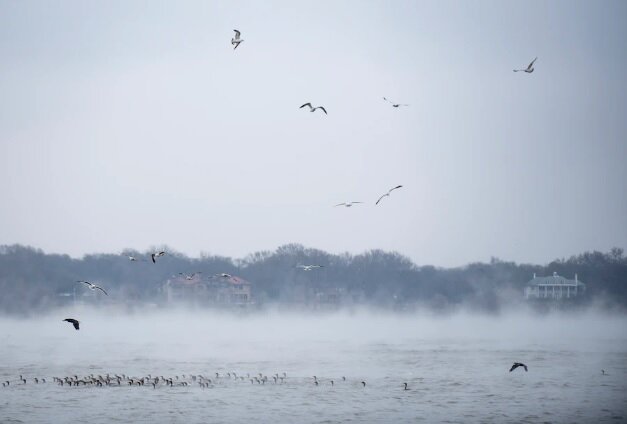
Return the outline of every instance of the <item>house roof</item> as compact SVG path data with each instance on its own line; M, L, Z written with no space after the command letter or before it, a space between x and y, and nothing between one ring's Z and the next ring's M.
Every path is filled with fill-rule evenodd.
M585 287L585 284L577 279L571 280L559 275L555 272L552 276L536 277L534 274L534 278L528 282L528 286L552 285L559 286L574 286Z

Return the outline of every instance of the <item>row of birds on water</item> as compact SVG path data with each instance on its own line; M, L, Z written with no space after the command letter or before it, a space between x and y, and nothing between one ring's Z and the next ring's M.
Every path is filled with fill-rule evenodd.
M287 374L284 372L280 374L276 373L270 376L259 373L252 375L248 372L245 376L234 372L229 372L222 374L216 372L213 376L209 377L201 374L177 375L170 377L148 375L140 377L127 376L126 374L114 374L96 375L92 374L80 377L77 375L61 377L53 377L52 381L60 386L76 387L81 386L109 387L132 386L152 386L154 390L159 387L172 387L176 386L183 387L197 385L202 388L207 388L228 382L248 382L261 385L270 384L287 384ZM336 380L331 378L321 379L314 375L310 378L293 378L292 381L304 381L317 386L324 384L334 386ZM521 367L528 371L527 365L515 361L509 372ZM36 384L45 384L47 379L34 377L32 381ZM20 374L18 384L25 385L28 380ZM367 386L366 380L356 381L352 382L359 384L363 387ZM11 387L11 381L7 380L2 383L3 387ZM343 376L336 381L343 383L350 382ZM409 390L408 383L403 382L404 390ZM603 369L602 375L608 375Z
M287 374L284 372L280 374L276 373L270 377L261 373L254 375L248 373L244 376L234 372L221 373L217 372L211 377L206 377L202 374L176 375L174 377L154 376L150 374L142 377L135 377L122 374L89 375L81 377L77 375L51 378L59 386L75 387L80 386L110 387L133 386L152 386L154 390L158 387L186 387L196 384L202 388L208 388L228 382L244 382L248 381L252 384L264 385L268 383L275 384L287 384ZM336 380L331 378L321 379L314 375L310 378L295 378L291 380L309 382L317 386L324 384L334 386ZM509 370L510 373L520 367L528 371L527 365L515 361ZM31 380L36 384L46 384L46 378L35 377ZM20 374L19 385L26 385L28 380ZM11 380L6 380L1 385L6 388L11 387ZM351 382L343 376L336 381L344 383ZM403 382L403 390L410 390L407 382ZM366 381L361 380L357 383L366 388ZM600 373L604 376L610 376L603 368Z

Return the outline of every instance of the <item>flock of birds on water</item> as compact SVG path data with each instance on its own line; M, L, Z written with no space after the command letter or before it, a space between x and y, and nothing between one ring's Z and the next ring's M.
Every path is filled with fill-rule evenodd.
M148 375L140 377L133 377L122 374L91 375L81 377L77 376L53 377L52 380L56 385L69 387L86 386L100 387L109 386L152 386L154 390L159 387L187 387L195 384L202 388L208 388L227 381L249 382L253 384L265 385L266 383L277 384L285 384L287 379L287 373L277 373L269 377L260 373L253 376L249 374L239 375L233 371L222 375L216 372L212 378L201 375L185 375L170 377ZM104 288L91 282L83 280L75 281L94 291L99 290L105 295L109 296ZM240 30L234 30L235 34L231 40L234 50L238 48L243 41ZM321 380L314 376L309 381L316 386L323 384L334 386L336 380L332 379ZM310 112L321 110L326 115L328 113L324 106L313 106L310 102L300 105L300 109L308 107ZM380 196L375 202L376 206L385 198L390 196L393 191L402 188L402 185L397 185ZM534 72L534 64L537 60L537 56L526 68L512 70L516 72L530 73ZM360 201L348 201L333 205L336 207L343 206L348 208L366 202ZM166 255L166 251L157 251L150 254L150 260L156 264L158 258ZM311 271L318 268L323 268L323 265L299 265L295 267L305 271ZM67 318L61 321L71 323L75 330L80 330L80 322L74 318ZM516 361L508 371L512 372L521 366L527 373L528 367L524 364ZM410 104L395 103L383 96L383 100L391 104L393 108L406 107ZM191 274L178 273L187 280L193 280L200 272L195 272ZM34 384L46 384L46 378L33 378ZM231 274L221 273L212 276L222 278L232 278ZM20 375L17 384L27 385L27 379ZM129 261L134 262L147 260L128 255ZM3 387L10 387L12 381L8 380L2 383ZM367 384L364 380L356 383L365 389ZM343 383L347 382L347 378L343 376L336 381ZM408 383L404 382L402 386L404 390L409 390ZM608 375L603 369L601 375Z
M159 375L131 376L124 374L92 374L85 376L76 376L52 377L52 383L62 387L151 387L155 389L165 387L188 387L197 386L201 388L210 388L231 383L247 383L255 385L299 383L304 384L312 384L316 386L325 385L333 387L335 383L366 388L367 384L365 380L350 380L343 376L337 379L329 378L319 378L315 376L305 378L293 377L289 380L286 372L276 373L270 376L259 373L255 374L230 372L222 373L216 372L212 375L195 374L168 376ZM5 380L2 384L4 388L27 385L28 379L20 374L18 381ZM520 367L528 372L528 368L524 363L514 362L509 371L511 372ZM33 384L47 384L46 378L40 377L31 378ZM399 387L406 391L411 390L407 382L403 382ZM603 376L610 375L604 370L600 370Z
M287 373L276 373L270 376L259 373L255 375L232 372L221 374L217 372L210 376L200 374L178 375L171 377L160 376L150 374L140 377L121 374L113 374L80 376L76 375L60 377L52 377L52 383L62 387L137 387L146 386L155 389L162 387L188 387L196 385L201 388L209 388L230 383L247 383L260 385L271 384L284 384L288 383ZM368 385L366 381L360 380L350 381L344 375L337 379L329 378L320 379L315 375L310 378L293 378L292 381L318 386L322 385L335 386L336 381L340 384L347 384L364 388ZM14 382L13 386L20 385L27 385L28 379L20 375L17 383ZM46 378L35 377L31 379L34 384L47 384ZM510 372L522 366L527 372L527 365L517 362L512 365ZM2 383L3 387L11 387L11 381L7 380ZM404 382L401 387L406 391L410 389L408 383ZM78 323L73 323L78 330ZM603 370L603 376L607 374Z

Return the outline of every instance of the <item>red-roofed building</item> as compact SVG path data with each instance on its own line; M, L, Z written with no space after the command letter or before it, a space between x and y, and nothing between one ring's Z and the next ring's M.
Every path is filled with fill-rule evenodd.
M244 307L253 304L251 289L251 283L239 277L234 276L226 277L213 277L203 280L199 275L191 279L181 276L177 276L167 280L163 285L167 303L191 303L200 306L233 306Z

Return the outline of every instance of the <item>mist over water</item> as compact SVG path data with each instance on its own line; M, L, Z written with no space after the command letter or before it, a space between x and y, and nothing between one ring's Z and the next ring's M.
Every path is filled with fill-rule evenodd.
M77 417L95 422L117 422L141 409L134 422L242 422L254 419L261 422L377 422L456 421L531 422L584 422L594 419L610 422L627 419L627 317L593 312L538 315L523 310L501 315L484 315L461 312L449 315L380 313L367 310L331 312L317 315L279 312L245 314L149 310L128 314L78 308L29 319L0 318L0 378L13 382L9 388L2 388L0 422L50 422L47 414L52 411L60 417ZM213 377L217 371L221 376L210 389L191 384L186 387L61 387L52 382L52 376L123 374L131 376L162 375L170 377L197 374ZM228 371L244 376L288 374L284 384L251 384L248 378L236 381L225 376ZM526 362L530 371L507 372L514 361ZM74 316L82 322L80 332L60 320ZM33 377L46 377L47 384L33 384ZM27 384L19 385L19 374L27 377ZM404 392L402 383L407 382L411 390ZM315 374L321 385L312 383ZM71 391L71 405L65 404ZM602 377L601 368L610 374Z

